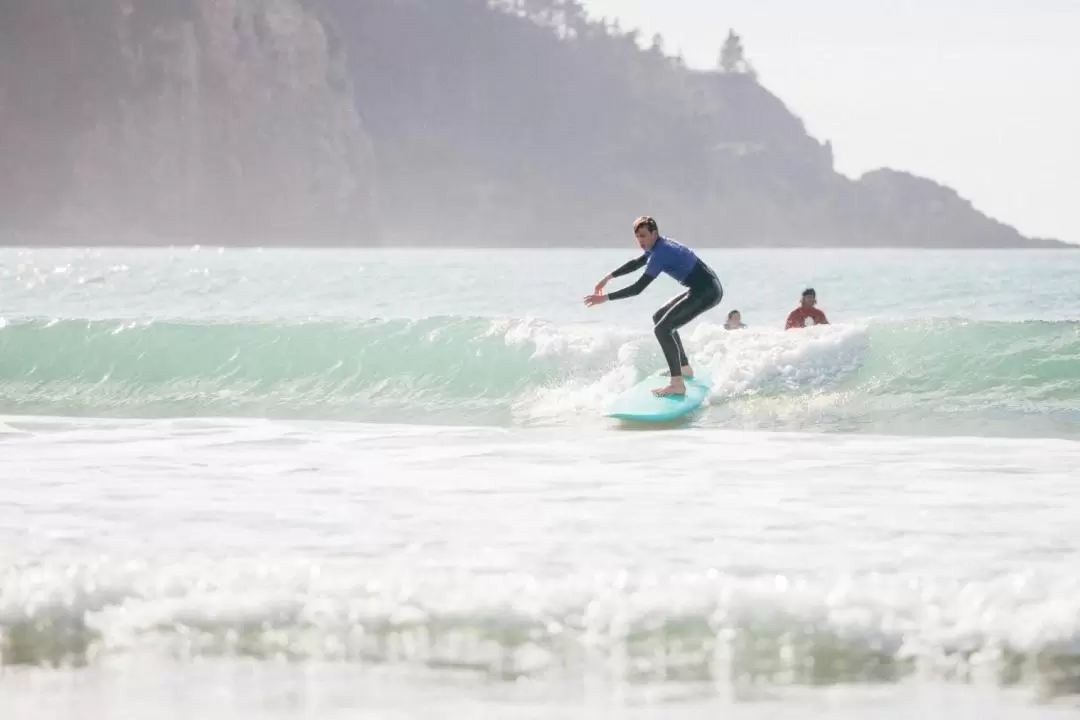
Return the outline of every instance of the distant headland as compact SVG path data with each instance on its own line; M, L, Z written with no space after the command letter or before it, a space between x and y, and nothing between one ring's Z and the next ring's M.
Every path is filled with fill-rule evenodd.
M655 36L649 42L609 21L590 18L577 0L380 0L239 0L231 4L158 0L73 5L65 0L18 0L0 23L0 153L8 169L0 177L0 244L167 244L182 239L217 245L621 246L627 242L628 224L638 214L651 213L697 245L721 247L868 247L991 248L1073 247L1055 240L1025 237L1012 226L983 214L955 190L898 169L878 169L853 180L835 172L831 142L811 138L800 119L760 83L737 32L727 33L712 71L691 70Z

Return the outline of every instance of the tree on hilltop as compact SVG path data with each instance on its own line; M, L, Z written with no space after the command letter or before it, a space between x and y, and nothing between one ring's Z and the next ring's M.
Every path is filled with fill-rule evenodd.
M720 71L726 73L740 73L756 77L756 72L746 58L741 38L733 29L730 29L721 50L719 64Z

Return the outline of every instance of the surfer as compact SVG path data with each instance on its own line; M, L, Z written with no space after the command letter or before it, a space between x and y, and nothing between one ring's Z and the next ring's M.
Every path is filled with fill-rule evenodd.
M652 390L657 395L681 395L686 393L684 377L692 377L693 373L678 332L679 328L719 304L723 296L723 289L713 270L701 260L693 250L659 233L656 220L648 215L635 219L633 230L643 254L607 274L596 286L593 294L584 298L585 305L590 306L638 295L663 271L688 289L671 300L653 314L654 331L667 362L670 381L667 386ZM602 289L613 278L628 274L644 266L644 272L633 285L605 294Z

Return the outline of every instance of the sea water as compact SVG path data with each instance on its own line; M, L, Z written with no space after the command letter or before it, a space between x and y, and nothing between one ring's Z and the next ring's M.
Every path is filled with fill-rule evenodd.
M635 254L616 250L251 250L198 248L0 250L0 717L67 718L364 718L1067 717L1080 708L1080 251L702 251L725 286L722 305L682 331L693 365L710 369L716 383L704 408L686 422L658 429L622 425L601 415L616 394L663 365L649 317L679 287L662 277L638 297L587 309L581 301L603 274ZM784 320L805 286L813 286L831 325L784 332ZM723 330L730 309L740 309L747 330Z

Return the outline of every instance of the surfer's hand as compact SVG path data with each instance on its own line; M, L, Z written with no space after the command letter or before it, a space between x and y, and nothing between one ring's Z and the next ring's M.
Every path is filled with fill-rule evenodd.
M585 297L584 300L586 306L591 306L601 304L607 301L608 297L601 293L597 292L597 293Z
M598 295L602 294L603 290L607 283L611 278L610 276L605 276L602 280L597 283L594 289L594 294Z

